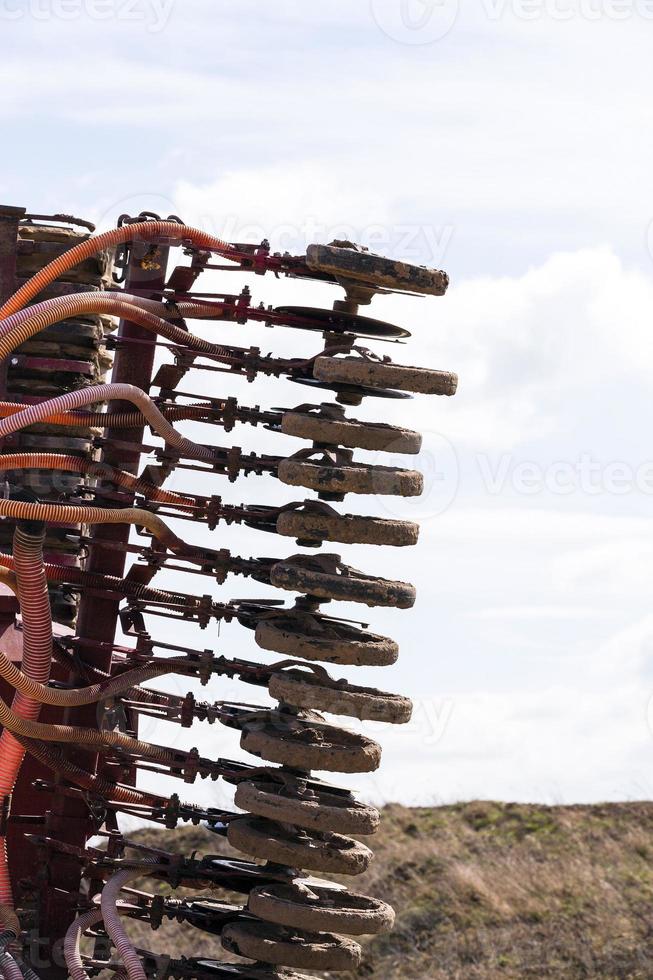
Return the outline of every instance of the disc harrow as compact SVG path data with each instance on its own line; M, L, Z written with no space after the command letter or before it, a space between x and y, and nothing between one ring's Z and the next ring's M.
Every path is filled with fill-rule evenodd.
M400 363L367 345L406 342L409 330L359 313L378 294L445 295L446 273L378 256L347 241L309 246L304 255L273 253L268 243L228 243L171 217L122 216L116 229L95 236L89 223L63 215L28 215L21 209L0 207L0 469L5 490L0 498L0 761L0 913L3 947L0 972L7 978L87 980L106 971L129 980L307 980L299 971L356 972L364 959L359 939L391 930L395 913L382 901L313 874L355 878L366 871L374 855L368 843L379 827L380 813L348 791L314 774L373 773L381 763L381 745L340 718L405 725L413 712L409 699L333 674L340 666L390 666L399 654L397 642L322 607L328 602L407 609L415 603L415 586L356 568L330 545L415 546L418 524L365 513L365 499L350 510L346 495L419 497L425 484L419 470L383 462L383 454L418 456L423 437L408 427L350 416L349 407L456 393L457 377L449 371ZM201 277L218 271L317 281L342 290L330 309L254 302L248 285L239 293L203 291ZM246 406L233 397L189 392L184 381L199 371L290 380L312 390L307 400L281 407ZM220 938L223 957L169 956L138 947L129 939L129 920L145 922L154 930L171 920ZM238 761L151 742L138 733L143 717L191 729L196 723L222 726L244 757ZM186 823L207 828L218 842L218 854L188 855L145 846L120 832L123 815L172 829ZM161 618L212 633L214 623L246 628L253 641L251 660L177 643L153 631ZM221 496L197 493L197 473L205 486L215 477L265 476L302 491L283 503L226 503ZM304 331L316 350L310 357L282 356L236 345L239 324ZM217 779L233 789L232 808L206 807L183 801L183 792L152 793L138 787L142 771L185 784ZM295 541L295 554L244 558L220 546L220 528L234 524ZM234 574L278 590L276 598L221 599L214 591ZM214 700L169 693L143 684L173 674L211 687ZM242 424L263 430L262 453L212 441L216 426L228 434ZM156 587L161 571L212 580L205 595ZM246 684L267 694L267 705L220 698L220 677ZM200 546L184 539L189 523L207 526ZM166 883L168 894L134 887L136 880ZM35 935L40 948L38 977L30 964ZM186 260L168 270L171 255L181 246ZM357 456L368 451L381 456L373 463ZM181 489L165 486L174 473ZM53 951L63 943L65 964Z

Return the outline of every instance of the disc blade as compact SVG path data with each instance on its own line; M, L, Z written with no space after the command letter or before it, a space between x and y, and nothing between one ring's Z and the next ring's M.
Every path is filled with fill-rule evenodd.
M383 338L407 338L411 336L410 332L396 325L383 321L344 312L299 306L281 306L274 309L274 313L288 319L285 325L296 328L323 332L327 330L334 332L350 333L361 336Z
M340 393L349 393L369 397L374 397L390 399L410 399L414 396L405 392L388 389L376 388L359 385L345 384L322 382L312 378L295 378L291 377L288 379L302 385L331 390Z

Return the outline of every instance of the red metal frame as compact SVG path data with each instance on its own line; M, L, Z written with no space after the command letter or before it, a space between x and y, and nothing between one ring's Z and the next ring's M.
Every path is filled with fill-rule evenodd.
M74 854L74 848L84 848L92 830L88 807L80 796L57 792L58 779L27 755L13 796L11 815L7 829L9 855L14 877L17 905L32 910L32 960L43 980L62 980L67 974L59 938L63 936L74 916L78 902L82 865ZM121 596L87 591L80 598L77 633L99 644L85 649L85 658L91 666L109 672ZM113 380L129 383L146 391L150 388L156 348L146 330L127 321L120 321L118 342L112 376ZM135 243L130 250L125 288L145 295L160 296L166 281L169 248L158 246L156 263L142 261L146 253L151 261L152 245ZM125 571L129 526L97 527L93 529L87 570L122 577ZM26 212L23 208L0 207L0 303L17 289L16 260L19 225ZM144 429L108 430L102 461L134 473L138 472ZM5 651L19 663L22 649L20 626L15 621L18 604L6 587L0 587L0 633ZM42 721L96 727L98 723L96 704L81 708L64 710L48 708L42 712ZM25 834L45 834L65 846L48 850L45 863L35 848L25 842ZM6 397L7 362L0 362L0 400ZM82 764L90 771L98 769L98 757L85 752ZM52 674L56 679L80 683L56 664ZM2 696L10 701L14 691L1 683ZM129 506L133 498L126 492L119 494L121 504ZM145 342L134 358L130 341ZM115 403L109 409L123 409L123 403ZM56 631L65 635L71 632L60 626ZM120 774L123 782L130 782L129 775ZM42 780L39 790L34 784ZM37 366L43 368L42 357Z

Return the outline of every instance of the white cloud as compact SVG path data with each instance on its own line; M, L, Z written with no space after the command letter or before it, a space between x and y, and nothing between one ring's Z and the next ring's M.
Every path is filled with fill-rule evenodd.
M586 442L577 449L597 452L605 442L600 427L611 430L611 414L625 406L632 418L624 442L639 428L637 411L644 411L644 385L648 384L653 366L653 348L648 340L653 309L653 282L642 273L626 269L618 257L607 247L558 254L521 276L454 281L447 296L435 303L396 297L380 298L375 305L375 314L410 326L416 336L405 353L411 360L457 371L460 377L459 392L451 406L422 401L417 406L422 427L431 427L434 418L445 417L444 430L454 442L482 449L508 451L519 446L537 447L537 441L551 435L564 442L575 433ZM596 416L587 415L588 400Z
M530 24L507 13L495 21L479 5L463 4L458 28L442 42L417 49L391 40L375 23L367 3L305 6L299 19L295 2L267 13L259 3L194 3L178 0L165 30L153 40L127 21L111 20L103 25L103 69L99 73L93 46L99 26L91 20L25 20L10 26L18 50L2 59L0 115L18 122L30 119L29 141L36 149L42 125L56 123L97 131L98 142L124 137L120 179L143 191L143 174L169 192L177 167L165 167L164 188L158 175L163 156L187 147L184 165L190 182L199 176L209 187L235 172L282 170L279 196L312 169L324 190L316 215L329 207L332 187L376 204L361 224L382 220L387 200L393 221L452 222L470 250L479 234L491 231L495 250L510 242L517 261L521 243L532 231L518 215L539 215L538 227L549 236L552 221L561 245L578 234L579 213L587 226L607 215L613 233L640 222L638 247L643 251L648 215L642 213L642 188L647 186L651 152L646 102L640 97L647 83L648 52L641 19L593 24L579 17L564 25L545 18ZM51 164L62 180L73 146ZM230 201L218 199L218 213L231 212ZM146 146L137 141L142 132L150 134Z

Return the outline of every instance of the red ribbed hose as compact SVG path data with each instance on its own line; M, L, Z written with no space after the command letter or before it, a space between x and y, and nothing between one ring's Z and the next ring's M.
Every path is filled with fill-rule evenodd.
M44 504L4 499L0 499L0 515L15 520L37 521L58 524L128 524L144 527L174 553L179 553L191 559L195 550L198 556L203 552L186 543L171 531L164 521L152 512L137 508L120 508L113 510L102 508L51 503Z
M0 470L38 469L67 471L83 474L93 479L108 479L114 484L138 493L156 502L183 507L194 507L193 501L178 494L158 487L125 471L117 469L107 464L80 457L46 453L19 453L15 454L0 455Z
M49 678L52 654L52 625L46 577L43 562L44 529L38 533L29 533L18 526L14 532L13 552L18 594L23 621L23 651L22 670L27 680L40 684L46 684ZM7 798L13 791L24 755L24 749L12 736L6 726L0 737L0 798ZM36 723L40 712L40 702L17 691L12 703L12 709L7 711L22 724ZM0 905L13 907L13 896L9 872L5 839L0 837Z
M46 424L73 427L93 427L104 428L109 427L122 428L141 428L145 423L144 416L139 412L70 412L53 414L42 421ZM212 421L212 410L210 406L197 404L175 406L161 409L161 413L169 422L186 420L197 421ZM17 414L25 409L26 403L0 402L0 418L5 418Z
M110 383L103 385L96 385L70 392L25 408L20 412L0 421L0 439L23 428L45 420L52 415L82 407L86 405L110 399L130 401L140 410L150 424L165 441L175 449L189 457L207 462L213 462L215 458L213 449L199 445L181 436L165 418L150 398L140 389L132 385L120 383Z
M89 773L66 758L61 750L53 746L46 745L40 741L19 737L19 741L26 751L53 772L61 774L68 780L85 789L95 792L108 801L133 805L160 806L164 801L158 796L116 783L96 774Z
M45 570L48 581L100 590L115 592L120 591L125 596L145 601L160 602L170 605L186 604L196 597L180 594L176 594L152 588L117 577L84 571L74 567L49 563L45 563ZM0 553L0 565L10 569L14 568L13 556Z
M5 358L17 347L52 324L78 316L90 314L103 314L119 316L164 337L171 342L193 349L198 353L208 354L224 359L230 363L237 359L239 350L214 344L173 325L139 305L135 297L133 304L122 298L120 294L104 293L81 293L79 294L52 298L24 309L0 321L0 358Z
M166 238L181 242L188 242L196 247L217 253L226 257L235 256L235 248L224 241L201 230L170 221L149 221L129 224L93 237L73 247L40 270L17 291L0 309L0 318L5 318L19 310L63 274L90 257L105 249L110 249L127 242L142 241L151 241L155 239Z
M188 662L176 661L171 658L167 663L140 667L123 673L99 683L78 689L59 689L40 684L28 677L0 651L0 675L23 696L39 703L65 707L75 707L98 702L128 691L135 686L153 678L172 673L183 673L185 668L189 666Z
M116 731L103 731L57 724L45 724L25 719L13 712L4 701L0 698L0 724L10 732L30 738L49 741L123 749L127 751L164 762L178 762L178 755L172 750L133 738Z

